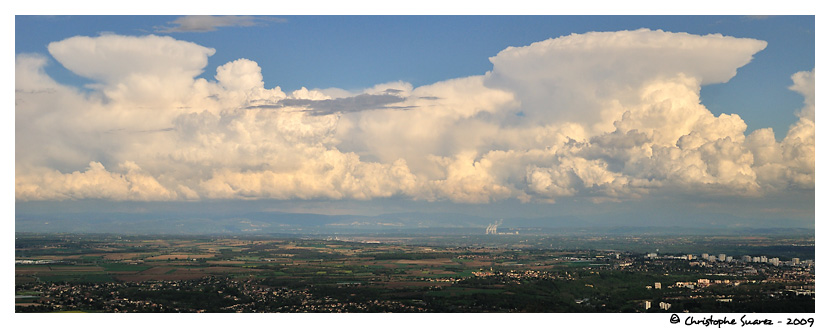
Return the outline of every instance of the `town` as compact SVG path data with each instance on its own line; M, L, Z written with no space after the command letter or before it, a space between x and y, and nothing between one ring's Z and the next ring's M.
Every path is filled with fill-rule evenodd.
M16 312L406 312L783 312L815 312L815 266L811 236L798 239L799 247L793 248L793 239L767 239L762 248L734 248L748 253L732 254L640 252L622 249L575 249L532 247L526 244L550 244L551 236L523 236L522 246L504 241L503 246L469 245L457 245L458 236L431 238L429 245L414 237L353 236L336 238L177 236L55 235L18 235L16 241ZM653 244L661 238L637 238ZM769 247L777 243L787 243L788 247ZM786 257L796 251L800 257ZM758 253L758 249L768 250L769 254ZM746 244L739 237L735 244Z

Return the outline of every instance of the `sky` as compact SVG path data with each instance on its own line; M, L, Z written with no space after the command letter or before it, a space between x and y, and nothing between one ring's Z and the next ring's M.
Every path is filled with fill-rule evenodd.
M815 16L279 16L15 16L15 205L18 216L41 211L142 211L149 207L186 210L215 207L310 213L375 215L399 212L472 213L486 218L588 216L618 226L633 218L640 225L661 225L677 211L724 218L725 225L756 221L766 226L813 227L815 223Z

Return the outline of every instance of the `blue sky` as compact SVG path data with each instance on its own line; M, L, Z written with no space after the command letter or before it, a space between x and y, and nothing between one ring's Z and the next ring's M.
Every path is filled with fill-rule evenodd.
M683 208L710 217L761 218L768 225L813 227L815 214L814 109L804 99L814 99L815 16L287 16L227 17L137 16L15 16L15 52L17 59L16 152L16 199L19 211L62 210L87 201L110 203L117 210L146 207L146 201L188 202L236 200L238 205L326 214L375 214L416 211L471 212L479 215L545 217L548 213L631 218L642 212L657 217ZM148 49L177 50L162 57ZM56 98L33 96L43 91ZM695 44L691 51L678 45Z

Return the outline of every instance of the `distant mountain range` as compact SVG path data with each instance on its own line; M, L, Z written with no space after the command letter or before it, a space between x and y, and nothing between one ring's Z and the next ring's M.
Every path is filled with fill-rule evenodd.
M277 212L254 212L234 214L220 213L209 214L201 213L188 214L160 211L156 213L29 213L16 215L15 232L57 233L171 234L273 234L360 233L400 233L445 235L450 234L484 234L486 227L497 220L470 215L451 213L397 213L372 216L346 215L330 215ZM723 218L696 218L685 224L677 224L686 220L670 220L661 225L655 225L653 220L637 220L633 218L622 217L611 220L602 216L574 217L562 216L558 217L523 219L504 219L498 230L508 232L518 231L523 234L727 234L815 234L815 229L768 226L761 226L752 221L735 217ZM722 222L731 222L727 226Z

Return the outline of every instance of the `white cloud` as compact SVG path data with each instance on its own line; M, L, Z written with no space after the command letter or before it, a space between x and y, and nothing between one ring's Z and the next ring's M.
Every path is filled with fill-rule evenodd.
M90 162L88 168L82 172L77 171L67 174L63 174L57 171L39 170L26 174L17 174L15 187L17 198L29 200L54 200L96 198L115 200L138 200L145 201L171 200L193 196L193 194L180 196L164 187L153 177L148 175L136 164L128 161L120 165L121 173L109 172L100 162Z
M805 71L796 73L791 76L794 83L790 88L792 90L797 92L805 97L804 101L805 105L797 115L800 117L815 122L815 68L810 72Z
M215 53L215 49L205 47L189 42L177 40L167 36L158 36L152 35L137 37L114 35L104 35L96 37L77 36L48 44L48 51L62 65L76 74L110 84L118 83L137 75L154 76L177 76L182 75L192 78L200 74L207 63L208 57Z
M444 178L430 181L430 188L420 194L427 194L426 199L432 200L439 199L448 199L455 202L472 203L484 203L504 199L511 195L511 189L498 183L490 173L493 163L485 158L477 161L475 152L463 152L452 158L432 158L439 166L445 169Z
M629 106L639 104L638 91L646 85L681 76L692 79L696 85L726 82L736 74L737 68L749 63L753 55L766 47L766 42L752 39L739 39L716 34L704 36L641 29L636 31L596 32L577 34L537 42L525 47L509 47L490 59L494 68L488 75L487 85L513 91L522 102L522 110L527 117L537 122L573 122L583 125L590 134L613 131L612 124Z
M365 199L399 197L422 200L484 203L513 198L526 202L554 202L566 197L587 197L597 201L623 201L666 190L693 194L757 196L790 188L815 188L815 137L814 72L795 73L793 90L805 96L805 105L784 140L777 142L770 128L746 134L747 124L735 114L714 115L700 103L700 85L727 81L767 44L757 40L640 30L572 35L505 50L492 58L493 71L485 75L458 78L415 88L403 81L380 84L355 93L340 89L283 91L279 88L265 89L259 63L243 58L219 66L213 81L197 78L215 50L167 37L77 37L50 44L49 51L67 69L100 82L91 92L60 85L44 73L45 57L19 54L16 61L16 192L17 200L100 198L118 200L151 200L232 198L319 199Z
M794 187L805 189L813 189L815 185L815 70L808 72L799 72L793 75L794 84L791 89L800 93L805 97L805 105L798 114L799 119L790 129L782 142L784 162L787 167L786 179Z
M361 162L355 154L346 154L333 150L308 150L309 157L301 159L297 166L287 170L270 169L256 170L234 171L226 168L215 170L209 180L201 182L200 187L208 198L240 198L308 199L323 198L334 199L353 199L364 200L381 197L389 197L401 194L409 194L418 187L416 178L410 172L402 160L387 164Z

